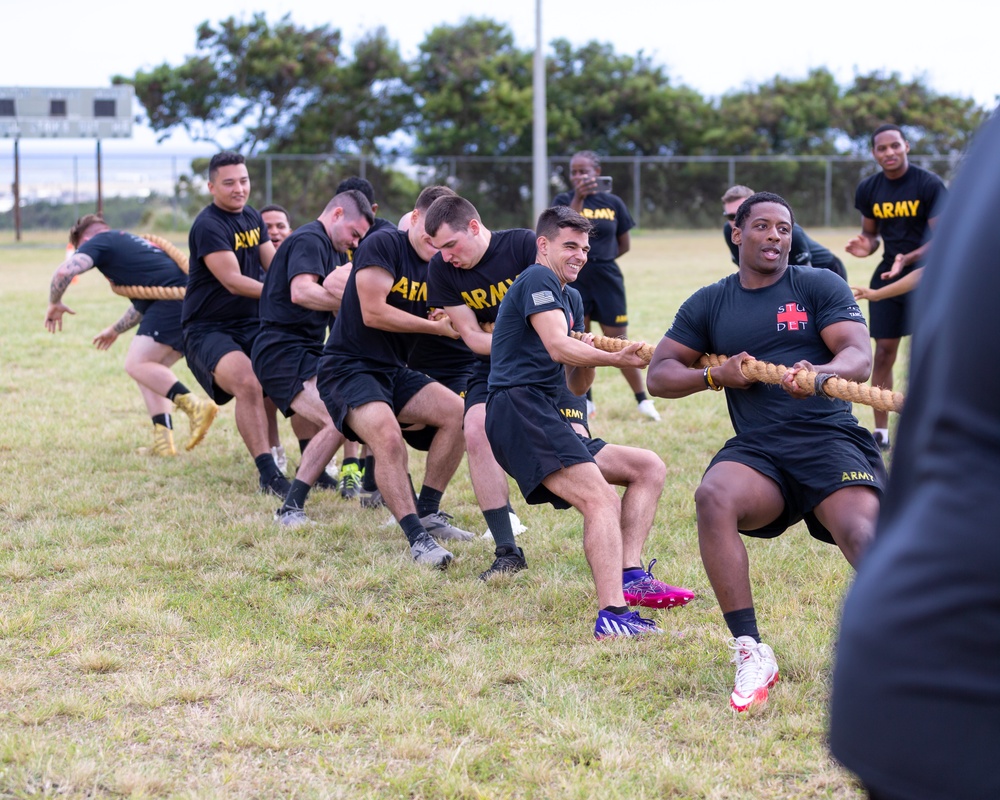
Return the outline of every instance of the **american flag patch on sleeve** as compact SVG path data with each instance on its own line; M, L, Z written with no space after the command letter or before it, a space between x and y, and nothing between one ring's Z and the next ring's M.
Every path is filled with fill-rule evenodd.
M556 302L552 291L546 290L532 293L532 299L535 306L550 304Z

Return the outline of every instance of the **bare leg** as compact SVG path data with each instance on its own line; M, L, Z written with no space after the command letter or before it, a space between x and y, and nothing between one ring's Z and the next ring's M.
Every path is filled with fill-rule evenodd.
M594 457L604 478L609 483L626 487L621 504L622 568L642 565L642 549L652 527L666 475L666 468L662 460L654 452L638 448L608 444Z
M225 391L235 397L235 417L238 429L251 456L256 457L270 452L267 436L267 423L262 389L253 372L250 360L243 352L237 350L228 353L220 359L213 375L215 382Z
M438 427L427 455L424 484L443 492L456 471L465 451L465 442L462 425L464 403L460 397L442 384L433 383L427 385L409 400L399 413L399 422L405 424L422 424ZM381 459L376 451L377 473L381 490Z
M893 389L893 369L897 356L900 339L876 339L871 379L871 385L889 389ZM888 428L888 411L874 410L874 422L875 428Z
M506 474L497 462L494 456L485 432L485 404L475 404L465 415L464 427L465 443L468 459L470 476L479 507L484 511L504 507L509 502L509 487Z
M311 439L304 451L295 477L311 486L323 471L336 451L344 441L344 437L334 424L325 405L316 388L316 377L305 382L303 389L293 400L291 405L296 414L292 419L302 418L302 422L306 422L317 432L309 437L300 437Z
M346 422L365 442L377 462L377 484L383 499L396 520L401 520L406 516L417 513L408 474L408 455L406 446L392 408L387 403L374 401L348 411Z
M817 519L828 529L849 563L856 569L867 549L874 539L876 523L879 514L880 502L876 491L868 486L854 485L837 491L826 498L814 509Z

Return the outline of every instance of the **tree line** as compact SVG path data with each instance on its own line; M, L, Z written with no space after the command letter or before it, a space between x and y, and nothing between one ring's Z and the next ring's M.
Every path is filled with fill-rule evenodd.
M195 52L178 65L165 64L112 78L114 83L132 83L151 127L163 137L181 128L193 139L218 143L237 137L235 148L249 157L327 153L342 159L363 159L383 205L407 207L413 186L388 168L401 156L427 167L424 182L454 177L444 156L472 157L463 169L462 192L503 212L529 205L530 170L497 158L532 155L532 50L518 47L509 26L487 18L468 18L454 25L441 24L428 33L413 60L404 59L384 28L375 28L347 48L339 28L298 26L288 14L273 24L260 12L247 19L234 17L197 26ZM826 68L817 68L798 80L780 76L709 99L688 86L675 84L663 67L644 54L620 54L610 45L593 41L578 47L563 38L551 41L546 58L548 151L553 158L589 148L605 156L843 156L868 154L871 130L891 120L906 130L914 155L946 157L963 152L989 112L970 99L936 93L920 78L905 80L897 73L859 74L844 88ZM293 162L275 161L276 198L312 214L343 174L341 163L294 169ZM670 173L670 187L649 185L649 191L718 197L722 190L714 174L708 189L699 182L704 166L694 163Z

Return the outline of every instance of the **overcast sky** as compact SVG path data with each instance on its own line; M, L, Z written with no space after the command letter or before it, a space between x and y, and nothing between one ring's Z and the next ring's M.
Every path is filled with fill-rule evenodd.
M905 3L874 3L869 0L839 0L835 2L708 3L702 0L610 2L606 0L542 0L543 42L563 37L578 45L594 39L612 44L618 54L643 52L665 68L673 84L687 84L708 98L765 81L779 74L792 79L804 77L811 68L827 67L844 86L857 74L874 70L897 71L906 79L921 77L937 92L969 98L992 108L1000 91L1000 60L996 38L1000 7L991 2L956 0L943 4L915 0ZM327 24L341 30L348 46L365 32L383 24L406 58L413 57L428 31L439 24L456 24L468 16L484 16L509 24L520 47L529 48L535 44L536 0L509 0L501 4L456 0L434 4L403 0L379 0L367 3L270 0L251 2L180 0L143 8L116 0L89 6L66 0L8 3L3 12L4 43L0 50L0 86L107 87L113 74L128 74L166 62L175 66L194 51L197 24L264 11L272 23L287 13L301 26ZM156 148L153 133L137 128L134 142L108 141L107 150ZM180 150L187 137L174 136L160 148ZM59 146L52 142L22 140L22 149ZM0 140L0 152L10 151L10 142ZM80 141L81 152L92 150L92 144Z

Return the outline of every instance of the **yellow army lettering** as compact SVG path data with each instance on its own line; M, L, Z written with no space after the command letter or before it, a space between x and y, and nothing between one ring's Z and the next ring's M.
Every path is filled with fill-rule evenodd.
M615 324L618 325L627 325L628 319L627 315L616 315Z
M236 232L235 239L234 251L238 251L242 248L248 248L258 246L260 242L260 229L256 229L244 232Z
M842 474L842 482L864 480L874 482L876 478L871 474L866 472L850 471L851 472L845 471Z
M916 217L921 200L916 200L910 201L904 200L896 202L887 202L873 205L873 211L874 217L881 219L909 217Z
M426 283L419 281L409 281L405 276L400 278L392 288L391 292L399 294L408 301L426 301L427 297L427 292Z
M489 287L489 291L482 289L475 289L470 292L462 292L461 294L464 302L469 308L478 309L497 306L503 298L514 279L507 279Z
M568 419L576 419L583 420L584 416L583 412L578 409L572 408L561 408L560 411L563 416Z
M605 219L614 221L616 219L615 210L610 208L604 208L596 209L584 208L582 212L583 216L590 219Z

